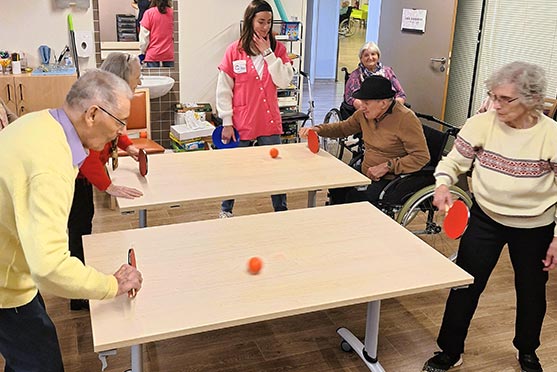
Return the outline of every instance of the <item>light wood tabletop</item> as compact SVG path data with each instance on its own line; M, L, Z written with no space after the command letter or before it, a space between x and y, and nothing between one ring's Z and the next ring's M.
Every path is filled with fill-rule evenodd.
M472 277L367 202L245 216L83 236L86 263L106 273L114 273L126 260L128 248L134 246L138 267L144 278L143 288L133 301L124 296L104 301L90 301L94 348L97 352L228 327L336 307L468 284L472 282ZM247 273L247 261L255 255L261 258L264 266L258 275Z
M138 163L129 157L120 158L117 171L110 171L110 176L114 184L137 188L143 192L144 196L134 199L118 198L118 205L121 212L178 205L182 202L197 200L220 200L249 195L253 196L268 195L299 191L312 191L330 188L366 185L370 183L369 179L321 149L317 154L311 153L305 143L270 146L261 146L221 150L158 154L150 155L148 159L148 174L143 178L139 173ZM268 152L273 146L279 150L279 156L273 159Z

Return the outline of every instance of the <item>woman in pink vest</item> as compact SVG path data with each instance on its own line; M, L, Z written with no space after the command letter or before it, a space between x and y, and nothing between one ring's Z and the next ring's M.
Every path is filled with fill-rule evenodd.
M293 77L293 68L284 45L276 40L272 33L273 15L271 6L265 0L252 0L245 11L240 39L229 45L219 66L219 71L216 95L216 103L218 112L223 121L222 141L226 143L231 140L235 141L234 128L239 132L241 148L253 145L273 145L281 143L282 123L277 96L277 87L284 88L289 86ZM274 211L287 210L286 195L271 195ZM224 200L219 217L224 218L232 217L234 200Z

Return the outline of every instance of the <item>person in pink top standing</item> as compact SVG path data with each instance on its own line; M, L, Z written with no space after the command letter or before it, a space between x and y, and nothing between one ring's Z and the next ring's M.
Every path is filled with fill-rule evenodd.
M272 33L273 17L272 7L265 0L252 0L245 11L240 39L229 45L219 66L219 70L216 95L216 103L218 112L223 121L222 141L226 143L231 140L236 141L234 129L239 132L240 140L239 146L244 147L254 145L272 145L281 144L282 124L277 95L277 87L284 88L289 86L293 77L293 68L285 46L276 40ZM287 209L286 194L271 196L274 211L283 211ZM221 207L220 218L232 217L234 200L224 200Z
M140 52L144 57L143 61L146 63L147 67L174 67L174 42L173 33L174 25L173 10L171 7L171 0L152 0L150 8L146 10L141 21L140 33L139 37L140 43Z

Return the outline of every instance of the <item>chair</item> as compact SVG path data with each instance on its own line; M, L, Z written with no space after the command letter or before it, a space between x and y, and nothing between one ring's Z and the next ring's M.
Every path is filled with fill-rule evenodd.
M131 102L130 115L127 121L127 133L133 143L136 147L145 149L148 154L163 153L165 148L151 139L150 114L150 101L149 90L145 88L139 88L134 92L134 96ZM124 150L120 149L119 150L118 156L126 156L127 154Z
M351 14L351 18L359 21L360 25L365 27L367 19L368 11L367 9L363 9L363 4L361 9L353 9Z
M551 98L544 98L544 107L543 111L545 115L554 120L555 120L557 112L557 99Z

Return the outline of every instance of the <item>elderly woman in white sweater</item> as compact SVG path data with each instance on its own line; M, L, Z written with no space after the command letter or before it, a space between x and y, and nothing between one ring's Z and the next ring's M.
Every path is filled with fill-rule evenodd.
M462 128L450 153L439 164L435 172L436 184L434 203L441 211L452 205L449 187L455 183L458 175L466 172L474 165L472 176L474 199L468 227L460 242L457 264L474 276L474 284L467 288L451 290L446 306L443 321L437 341L441 351L425 363L423 371L440 372L461 364L467 332L481 295L505 245L507 244L515 275L516 300L517 308L513 344L518 351L518 359L522 371L531 372L543 371L535 351L540 346L540 334L546 310L546 286L548 272L557 266L557 233L555 229L557 194L557 123L541 113L547 83L542 67L522 62L513 62L502 67L485 82L495 109L470 118Z

